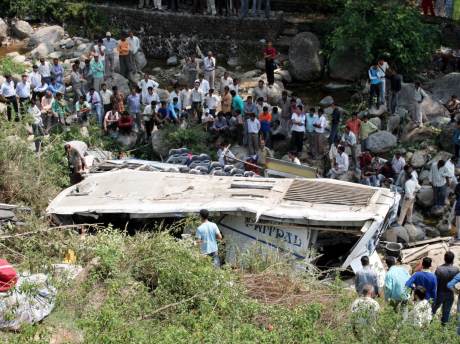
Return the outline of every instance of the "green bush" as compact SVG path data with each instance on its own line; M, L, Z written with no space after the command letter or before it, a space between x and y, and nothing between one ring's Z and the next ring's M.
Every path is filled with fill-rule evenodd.
M410 74L421 68L431 57L433 53L440 44L440 36L437 27L424 22L418 10L397 0L386 1L372 0L347 0L343 12L335 24L335 29L328 39L329 53L335 50L346 50L350 48L361 53L365 62L370 63L380 57L384 56L397 66L400 72Z
M16 63L9 57L2 57L4 58L0 58L0 75L3 75L2 76L6 74L12 75L16 74L20 75L25 72L25 68L23 64Z

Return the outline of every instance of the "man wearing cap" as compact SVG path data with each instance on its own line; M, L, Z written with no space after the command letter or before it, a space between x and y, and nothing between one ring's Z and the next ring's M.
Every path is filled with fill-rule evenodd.
M100 60L99 55L100 54L94 54L94 58L90 63L90 67L91 73L93 80L93 86L95 90L99 92L102 83L104 79L104 69L105 71L104 63Z
M106 36L103 40L103 44L105 48L105 71L106 77L110 77L113 74L114 70L114 59L115 53L117 46L117 41L111 37L111 33L107 31Z
M17 83L16 88L16 92L17 96L19 99L19 103L22 109L22 113L25 114L26 110L25 107L27 107L31 97L31 85L26 74L23 74L22 77L21 81Z
M35 91L35 89L41 86L41 79L42 79L41 75L38 71L38 67L37 65L33 65L33 70L29 75L29 80L32 91L32 100L35 100L37 95L37 94Z
M14 86L14 82L12 79L11 75L5 75L5 80L1 86L0 87L0 98L4 98L6 100L7 108L7 117L10 122L12 118L11 114L12 108L14 109L16 116L16 121L19 121L18 112L18 104L16 95L16 91Z

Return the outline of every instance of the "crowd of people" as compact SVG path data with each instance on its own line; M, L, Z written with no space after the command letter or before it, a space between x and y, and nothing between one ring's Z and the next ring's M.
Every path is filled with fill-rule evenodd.
M194 0L189 3L185 0L170 0L166 1L158 0L139 0L138 8L151 9L155 11L162 11L167 10L176 12L183 8L192 8L192 13L197 14L203 14L215 16L239 16L243 18L247 17L249 15L256 17L263 11L266 18L269 18L271 13L270 0L252 0L251 2L248 0Z
M355 287L358 297L353 303L351 309L353 322L356 331L361 331L368 327L373 327L381 308L376 298L383 297L386 304L402 314L404 320L416 327L423 328L427 327L441 308L441 324L444 326L449 322L455 295L460 292L460 270L455 264L455 254L448 250L444 257L444 264L437 267L434 274L431 270L433 260L429 257L423 258L420 265L415 268L415 272L410 276L409 271L410 267L399 265L397 259L391 255L386 258L386 263L388 270L384 278L384 284L379 283L378 273L371 267L369 257L365 256L361 258L362 269L357 272L355 279ZM460 321L457 330L460 336ZM457 307L460 311L460 301Z

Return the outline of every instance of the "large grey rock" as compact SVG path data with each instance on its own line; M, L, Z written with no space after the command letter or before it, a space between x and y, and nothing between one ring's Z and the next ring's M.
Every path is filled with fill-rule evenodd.
M422 186L423 184L428 185L429 183L429 178L430 174L431 174L429 170L424 170L420 172L419 175L418 180L419 178L419 182Z
M13 22L12 28L12 32L14 36L18 38L23 39L30 37L33 33L33 29L29 23L25 21L21 20L16 20L18 21Z
M127 79L120 74L116 73L113 73L112 78L109 78L106 80L107 86L110 90L113 86L117 86L119 91L125 96L126 96L130 93L130 89L128 79Z
M0 41L6 38L8 34L8 26L6 22L1 18L0 19Z
M425 234L421 228L416 226L415 225L406 223L404 226L405 229L408 234L410 242L416 241L420 241L425 239Z
M54 58L60 59L63 55L64 54L60 51L55 51L51 53L47 56L51 59L56 59Z
M403 133L400 138L401 142L407 142L411 143L420 142L424 142L432 140L437 135L436 131L431 127L426 126L422 127L418 127L414 122L409 122L403 130Z
M426 234L426 236L432 238L439 237L441 234L439 230L437 228L429 226L428 226L423 227L423 228Z
M391 236L393 237L392 239L394 240L394 236L396 236L396 241L399 242L401 241L405 243L409 243L410 242L410 238L406 230L403 226L401 226L396 223L386 231L391 231Z
M398 115L393 115L387 118L387 131L392 133L393 134L397 133L400 127L401 121L401 117Z
M136 53L135 57L136 63L138 70L140 70L144 69L147 64L147 60L144 53L141 51L140 51Z
M454 124L448 124L442 128L440 135L438 137L438 143L441 149L452 152L454 148L453 141L453 135L455 128L456 130L456 125Z
M231 67L235 67L239 65L239 61L238 57L230 57L227 61L227 65Z
M415 89L414 84L403 83L399 98L400 101L399 106L406 109L409 113L410 116L414 116L415 112L415 103L414 95ZM427 117L437 116L441 116L445 115L446 111L445 107L438 101L434 99L432 95L427 91L425 90L427 95L422 103L422 113Z
M268 94L268 102L271 104L276 104L280 102L282 95L283 90L284 92L284 88L281 83L277 82L275 82L272 86L268 87L268 91L267 96Z
M292 77L288 70L281 69L277 69L275 72L275 76L278 75L280 75L282 80L288 83L291 83L292 81Z
M380 153L389 151L397 145L397 137L392 134L386 131L378 131L378 132L371 134L368 139L367 145L369 150L374 153Z
M136 132L132 131L129 135L118 135L116 139L117 143L121 145L124 149L129 149L135 146L136 142L137 142L138 136Z
M433 97L441 102L445 103L449 100L452 95L456 95L460 96L460 73L452 73L445 75L441 78L435 80L432 84Z
M416 198L416 204L424 208L428 208L432 206L434 202L433 194L433 190L431 186L426 185L422 185L418 193L417 191Z
M424 150L418 150L414 152L410 161L411 165L416 168L420 168L425 165L428 159L428 152Z
M32 57L33 58L37 59L41 57L47 57L48 55L51 51L49 46L44 43L40 43L37 47L33 49L30 53Z
M372 117L374 118L370 118L369 121L370 122L372 123L380 130L382 126L382 122L380 118L378 117Z
M162 130L157 130L152 132L151 138L152 148L155 154L159 155L161 157L166 157L168 153L169 149L167 145L165 144L164 139L164 131Z
M178 64L178 60L177 56L172 56L168 58L166 62L168 66L174 66Z
M57 42L63 38L64 34L64 29L60 26L55 25L51 26L43 27L33 33L30 37L29 45L34 47L39 45L40 43L44 43L50 47L51 47Z
M329 76L334 79L341 80L350 81L354 81L358 80L364 76L368 67L364 60L361 52L352 50L351 48L346 50L337 50L333 51L331 56L329 60Z
M312 33L308 32L304 32L297 35L293 38L289 48L289 70L294 79L302 81L307 81L316 79L321 76L323 65L323 58L320 54L320 40Z
M372 106L370 109L369 107L369 115L372 116L381 116L385 113L387 112L387 106L384 104L381 105L377 107L376 106Z

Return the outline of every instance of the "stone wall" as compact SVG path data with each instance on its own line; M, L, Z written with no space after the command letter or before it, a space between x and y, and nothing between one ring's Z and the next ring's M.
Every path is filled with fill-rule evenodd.
M184 13L156 12L125 7L101 5L92 5L101 13L107 16L110 28L115 28L119 31L126 30L132 30L141 38L144 51L149 57L165 57L173 55L185 56L195 51L197 44L203 51L212 50L222 52L228 56L235 55L241 50L253 49L259 46L262 39L276 39L282 30L283 23L282 14L268 20L264 18L247 18L243 20L236 17L216 17Z

